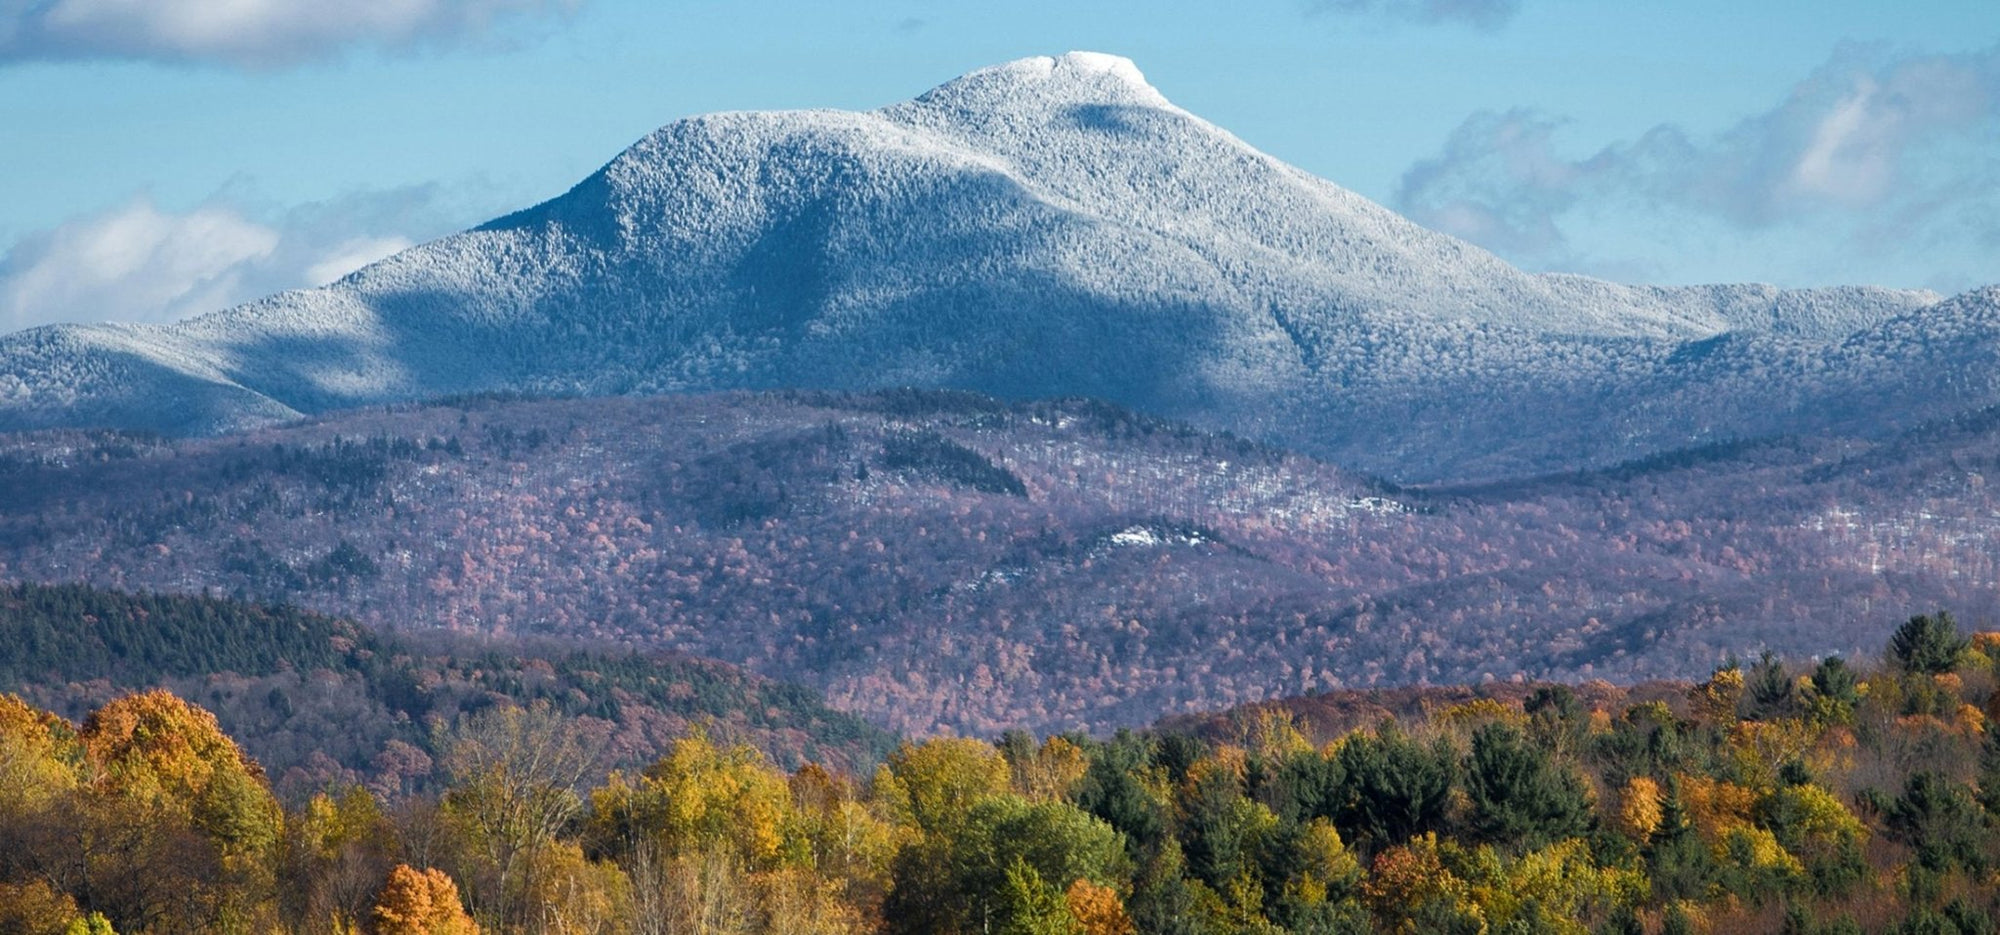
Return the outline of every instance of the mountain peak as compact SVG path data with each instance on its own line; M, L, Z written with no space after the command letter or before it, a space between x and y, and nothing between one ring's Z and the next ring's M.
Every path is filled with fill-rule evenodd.
M1070 72L1095 75L1099 74L1111 76L1134 86L1150 87L1144 76L1131 59L1113 54L1080 50L1068 52L1056 58L1040 57L1032 58L1024 61L1036 63L1037 67L1046 62L1049 72Z
M990 107L1001 99L1056 99L1071 103L1108 103L1165 106L1169 102L1149 84L1137 65L1129 58L1101 52L1073 51L1061 55L1028 57L972 71L937 88L917 99L926 104L948 102Z

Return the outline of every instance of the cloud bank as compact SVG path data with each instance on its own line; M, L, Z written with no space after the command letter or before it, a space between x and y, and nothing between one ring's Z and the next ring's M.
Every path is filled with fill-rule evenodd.
M1520 0L1313 0L1311 8L1315 13L1329 13L1375 15L1428 24L1456 23L1486 30L1497 29L1509 22L1519 12Z
M1531 109L1475 113L1456 128L1437 155L1415 164L1404 174L1392 203L1420 222L1466 238L1531 268L1650 273L1671 279L1691 274L1643 258L1706 243L1717 254L1768 250L1794 277L1898 280L1894 284L1957 288L2000 279L2000 265L1989 259L2000 242L2000 92L2000 47L1963 55L1891 55L1878 48L1851 46L1840 50L1775 106L1710 137L1699 137L1671 124L1660 124L1634 140L1612 143L1580 158L1563 154L1555 142L1566 121Z
M398 49L480 37L506 18L568 12L582 0L202 0L0 0L0 62L29 60L128 59L178 63L216 63L263 68L325 58L354 45Z
M165 322L232 306L278 291L326 284L369 263L413 245L411 233L427 237L450 229L436 220L436 191L429 186L357 195L297 208L265 220L250 210L218 200L183 213L164 212L146 196L20 239L0 260L0 332L51 323L104 321Z

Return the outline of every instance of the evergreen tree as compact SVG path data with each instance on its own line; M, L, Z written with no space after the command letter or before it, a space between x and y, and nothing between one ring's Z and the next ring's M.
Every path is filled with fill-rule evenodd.
M1796 687L1785 666L1767 650L1751 670L1747 686L1750 717L1759 720L1769 720L1791 715L1794 707Z
M1233 773L1224 768L1200 770L1184 800L1183 840L1190 873L1219 893L1253 868L1260 837L1276 823L1269 811L1243 795L1241 784Z
M1361 845L1370 853L1402 842L1414 835L1443 827L1456 771L1456 755L1441 741L1427 747L1408 737L1391 723L1383 726L1376 734L1356 736L1342 746L1338 757L1348 792L1335 820L1343 838Z
M1859 683L1854 671L1840 656L1832 656L1822 661L1815 669L1810 678L1813 688L1812 715L1822 723L1849 723L1859 699Z
M1536 849L1555 841L1587 833L1591 823L1591 800L1587 787L1578 775L1554 763L1546 751L1535 746L1517 729L1501 722L1484 726L1475 733L1465 775L1465 788L1472 806L1470 821L1472 832L1485 841L1522 849Z
M1693 827L1677 788L1672 788L1662 806L1662 818L1643 852L1655 896L1664 899L1698 897L1705 894L1717 871L1714 855Z
M1978 799L1989 815L1989 820L2000 826L2000 722L1987 725L1982 742L1977 779Z
M1017 855L1006 870L1003 888L997 901L999 923L991 929L1001 935L1082 935L1081 929L1070 911L1061 891L1045 882L1037 870Z
M1933 675L1952 671L1969 642L1959 634L1955 621L1949 612L1941 611L1933 615L1914 615L1893 634L1889 646L1891 656L1902 670L1910 674Z
M1959 935L1995 935L2000 932L2000 921L1996 921L1994 912L1983 911L1967 899L1961 897L1953 900L1944 907L1943 915L1956 929Z
M1282 819L1303 822L1316 818L1333 819L1339 809L1345 789L1345 776L1337 759L1322 756L1318 751L1300 751L1285 758L1277 767L1260 800Z
M1159 847L1167 830L1163 807L1141 782L1142 773L1148 766L1152 751L1149 741L1129 731L1120 731L1111 741L1093 746L1088 767L1075 795L1078 807L1102 820L1124 835L1131 855L1135 860Z
M1906 781L1903 793L1885 810L1885 823L1894 835L1915 849L1917 862L1928 870L1939 872L1958 866L1972 873L1982 872L1986 865L1983 843L1986 839L1983 811L1966 788L1940 773L1925 770L1912 774Z
M1140 935L1210 935L1211 930L1198 910L1195 892L1186 879L1184 856L1177 842L1170 838L1144 863L1134 882L1133 894L1127 905L1132 920Z

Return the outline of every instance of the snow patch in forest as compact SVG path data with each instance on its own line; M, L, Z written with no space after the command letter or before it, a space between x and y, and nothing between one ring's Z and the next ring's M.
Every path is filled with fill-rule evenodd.
M1209 541L1205 535L1197 530L1170 529L1144 524L1128 526L1108 536L1106 540L1113 547L1146 548L1173 545L1196 545Z

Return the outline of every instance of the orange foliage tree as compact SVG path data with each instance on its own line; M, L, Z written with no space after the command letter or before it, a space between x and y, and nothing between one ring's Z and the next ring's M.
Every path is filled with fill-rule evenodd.
M372 915L372 935L478 935L480 929L466 912L460 901L457 887L448 875L436 869L419 870L400 864L392 869L379 894Z

